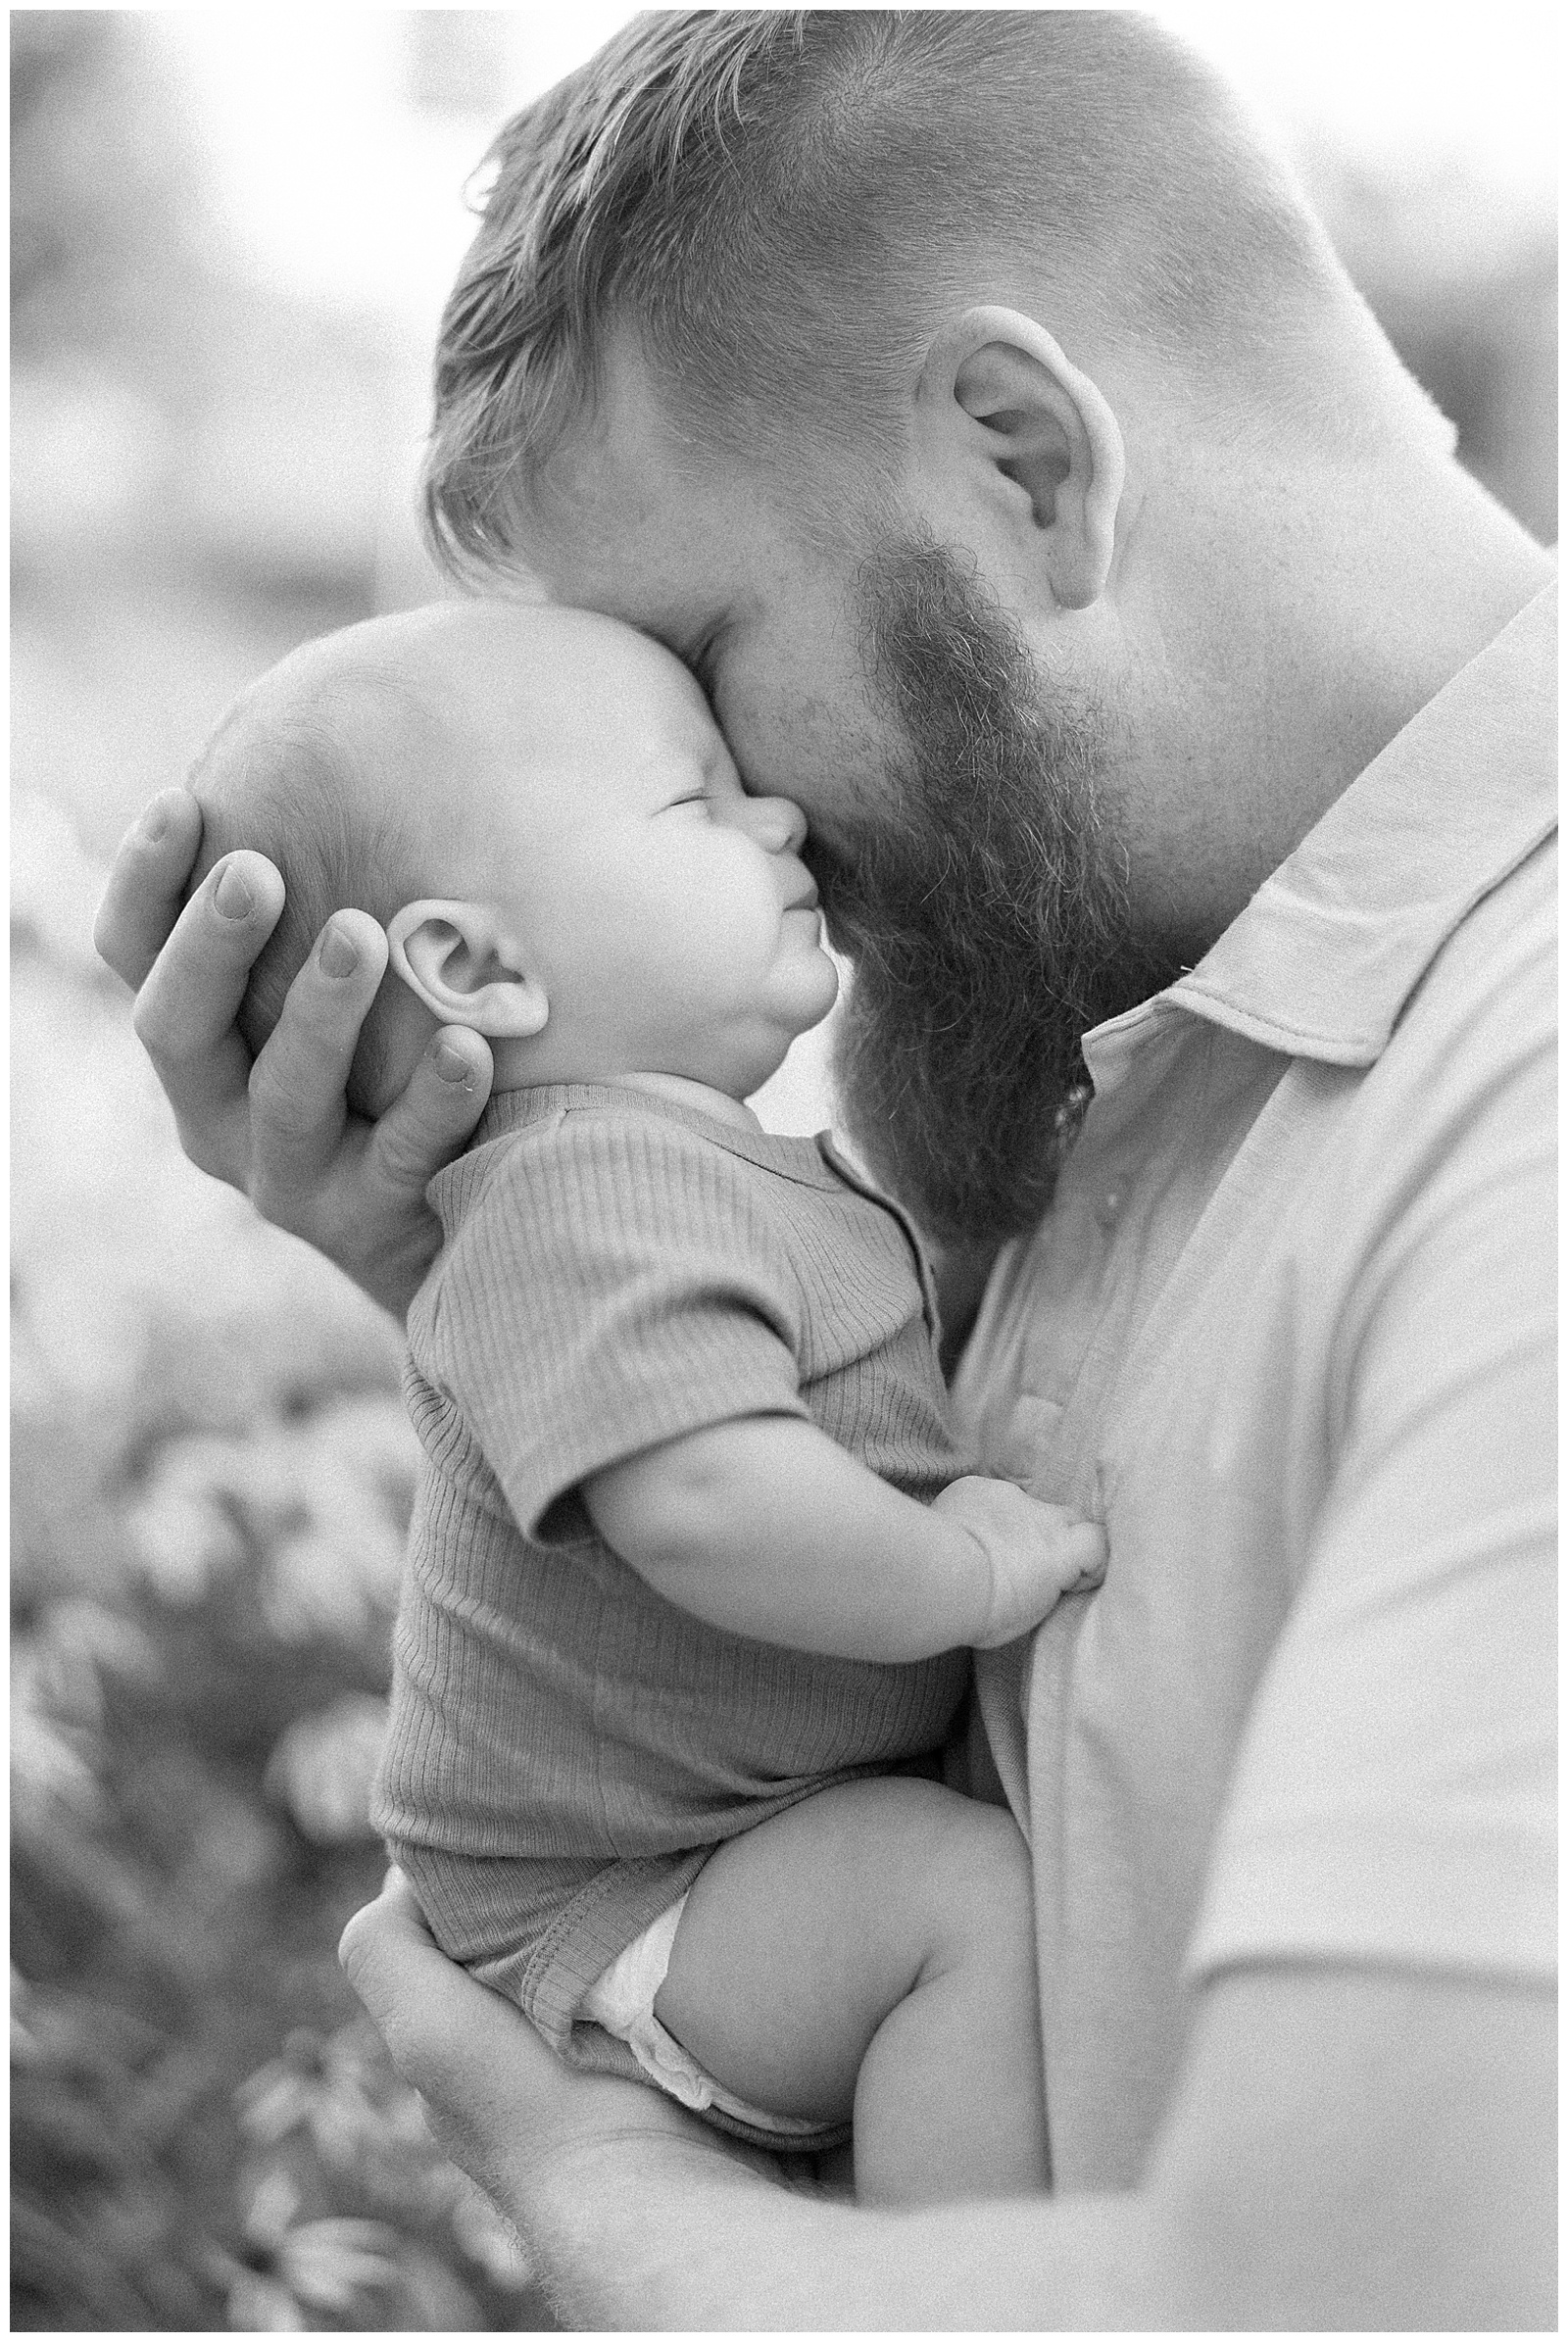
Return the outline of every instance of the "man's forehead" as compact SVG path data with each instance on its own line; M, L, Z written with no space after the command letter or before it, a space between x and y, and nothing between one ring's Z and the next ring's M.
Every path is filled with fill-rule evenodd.
M745 497L726 465L706 462L667 414L641 355L620 341L607 352L594 407L553 452L525 505L519 552L554 599L615 615L679 646L722 618L738 588L742 549L738 524Z

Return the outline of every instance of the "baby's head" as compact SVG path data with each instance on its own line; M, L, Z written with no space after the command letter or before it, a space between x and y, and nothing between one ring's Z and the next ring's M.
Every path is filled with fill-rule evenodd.
M341 906L365 909L388 930L392 958L356 1056L350 1097L362 1112L377 1113L403 1086L437 1023L470 1024L492 1041L498 1088L638 1073L677 1073L743 1098L768 1077L794 1037L827 1013L837 976L821 947L813 885L799 858L805 820L785 800L748 799L696 682L665 650L616 621L575 610L478 601L445 604L361 624L304 646L249 688L220 720L190 780L205 814L198 885L220 856L242 845L268 854L284 873L286 908L252 975L239 1021L253 1052L267 1040L324 921Z

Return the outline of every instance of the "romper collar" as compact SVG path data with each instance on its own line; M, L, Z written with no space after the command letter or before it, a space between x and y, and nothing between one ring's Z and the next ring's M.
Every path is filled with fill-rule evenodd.
M608 1080L536 1085L492 1096L460 1162L494 1143L528 1129L558 1126L570 1112L609 1112L671 1122L698 1133L729 1153L801 1184L830 1190L842 1185L844 1175L863 1186L859 1176L839 1168L830 1154L826 1132L813 1136L780 1135L710 1114L683 1100Z
M1454 928L1555 829L1555 658L1557 588L1554 580L1431 700L1346 790L1198 964L1160 996L1103 1026L1085 1043L1088 1057L1121 1055L1118 1040L1171 1004L1293 1056L1345 1065L1370 1065L1382 1052L1410 995Z

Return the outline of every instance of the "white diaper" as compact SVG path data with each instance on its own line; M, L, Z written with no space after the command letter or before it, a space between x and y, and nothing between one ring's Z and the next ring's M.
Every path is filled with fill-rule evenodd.
M625 2043L652 2080L685 2107L700 2114L711 2107L749 2124L786 2136L805 2136L822 2128L813 2120L777 2115L753 2107L710 2076L673 2037L654 2014L654 2000L667 1974L671 1951L686 1899L684 1895L627 1946L588 1988L577 2013Z

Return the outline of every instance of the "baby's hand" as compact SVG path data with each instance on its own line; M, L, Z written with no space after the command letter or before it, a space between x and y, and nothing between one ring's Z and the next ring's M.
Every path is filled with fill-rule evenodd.
M1106 1537L1101 1526L1076 1519L1064 1507L1039 1502L1010 1482L970 1475L956 1481L937 1495L933 1509L957 1525L981 1547L990 1568L990 1603L980 1630L971 1638L976 1648L991 1648L1012 1640L1043 1620L1064 1593L1088 1589L1103 1577L1107 1556Z

